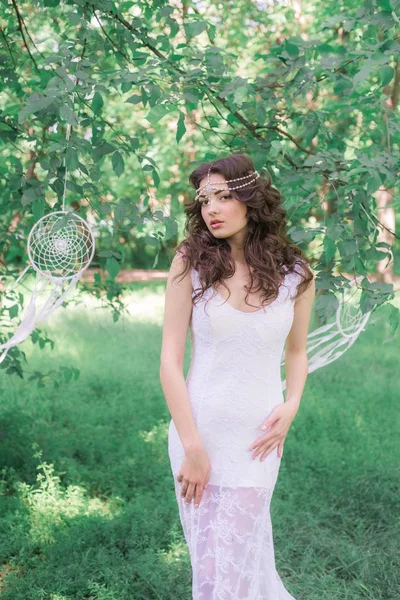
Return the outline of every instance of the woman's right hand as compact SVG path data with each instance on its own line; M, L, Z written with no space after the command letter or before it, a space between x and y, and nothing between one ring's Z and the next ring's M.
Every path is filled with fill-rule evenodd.
M195 508L199 505L202 497L203 491L208 482L210 474L211 466L207 452L202 448L192 449L186 452L176 481L181 482L181 496L185 498L185 502L189 504L194 497Z

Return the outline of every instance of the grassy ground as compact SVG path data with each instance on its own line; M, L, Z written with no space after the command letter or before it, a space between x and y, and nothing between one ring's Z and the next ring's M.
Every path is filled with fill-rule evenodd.
M56 312L45 328L56 343L54 350L40 350L28 341L23 344L29 360L28 369L48 369L58 365L72 365L82 370L79 379L54 390L3 375L0 380L0 436L2 469L0 483L0 597L4 600L191 600L189 558L180 525L167 452L167 429L170 417L158 378L164 282L145 284L132 284L132 292L127 298L131 315L116 322L88 298L83 305ZM399 408L398 354L400 331L391 338L385 315L377 313L351 349L336 362L309 375L301 406L289 433L272 505L276 562L279 573L296 600L395 600L400 598L398 541L399 537ZM188 339L185 371L190 363L190 344Z

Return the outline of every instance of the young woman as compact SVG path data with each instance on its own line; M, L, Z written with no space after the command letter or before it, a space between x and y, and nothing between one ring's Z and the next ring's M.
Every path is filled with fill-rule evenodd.
M235 154L198 167L190 176L190 182L196 190L196 196L186 207L186 238L178 246L171 265L166 288L164 322L160 367L160 381L172 418L169 426L168 449L182 526L191 559L193 600L293 600L276 571L270 513L270 504L279 471L285 439L298 410L308 371L306 342L315 290L314 276L300 249L289 240L285 231L285 213L278 191L258 173L248 155ZM188 377L184 380L183 365L188 326L191 330L192 356ZM286 396L284 401L280 369L285 342Z

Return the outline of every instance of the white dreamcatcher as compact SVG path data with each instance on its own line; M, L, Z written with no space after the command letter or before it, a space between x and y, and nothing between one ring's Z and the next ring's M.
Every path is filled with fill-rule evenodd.
M333 321L317 328L307 335L308 374L336 360L353 345L360 334L365 328L371 314L372 310L362 313L357 299L357 295L354 291L356 284L362 277L353 278L349 290L342 291L337 310ZM282 389L286 390L286 380L282 380ZM281 366L285 365L284 353L281 362Z
M24 270L9 290L13 289L32 266L36 276L33 289L20 323L13 336L0 346L3 351L0 357L0 364L4 360L10 348L20 343L28 337L37 325L56 310L75 287L92 260L95 252L95 239L91 227L84 219L70 211L65 211L65 201L67 170L64 157L65 176L63 196L63 210L53 212L41 218L30 231L27 244L27 250L30 263ZM37 306L40 292L44 292L45 300L42 305ZM70 137L71 125L67 125L66 140Z

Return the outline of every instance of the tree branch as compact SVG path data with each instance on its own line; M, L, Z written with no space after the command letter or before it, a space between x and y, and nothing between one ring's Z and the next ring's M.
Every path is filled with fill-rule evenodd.
M26 27L15 0L11 0L13 6L17 16L18 22L18 28L20 31L22 37L23 43L35 67L37 71L39 71L38 66L32 54L31 53L27 43L23 29L24 25L26 29Z

